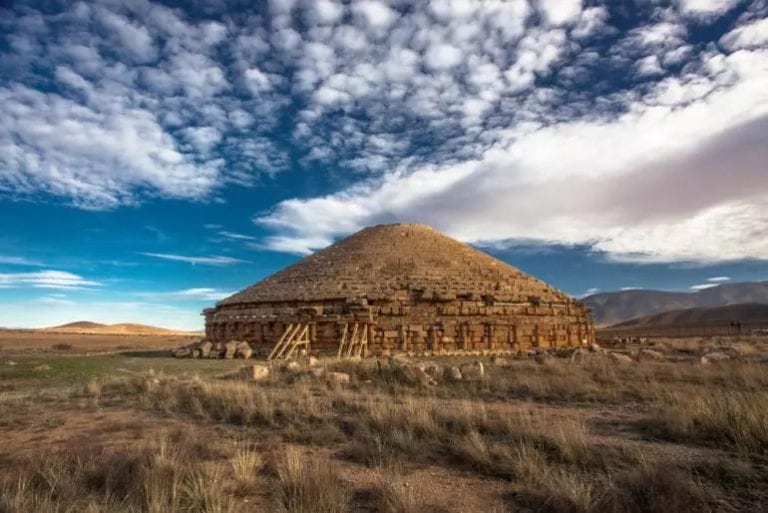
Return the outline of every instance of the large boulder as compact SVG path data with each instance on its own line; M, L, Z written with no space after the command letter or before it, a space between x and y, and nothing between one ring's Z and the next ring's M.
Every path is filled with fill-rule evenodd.
M422 368L416 365L408 365L400 368L408 381L424 385L433 386L437 384L436 379L431 376Z
M258 382L266 380L269 376L270 372L270 368L265 365L253 365L244 367L241 371L242 374L245 379Z
M462 381L462 374L460 370L457 366L450 366L445 369L445 375L449 380L454 381Z
M732 358L723 352L715 351L707 354L701 357L700 362L703 365L708 365L708 364L724 362L729 360Z
M464 364L459 367L460 372L463 380L470 381L475 380L479 380L483 378L485 374L485 369L483 363L479 361L470 363Z
M350 375L346 373L338 372L330 372L326 374L327 378L330 382L345 385L350 383Z
M242 341L237 344L234 357L239 358L248 359L252 357L253 353L253 350L248 342Z
M224 346L224 358L229 359L234 359L238 346L241 343L235 340L227 342Z
M192 355L192 350L190 347L186 346L174 350L172 351L172 355L177 358L184 358L191 357Z
M199 343L197 347L200 353L200 358L209 358L211 352L213 347L212 343L208 341L204 341Z
M392 356L388 357L389 366L394 368L406 366L410 364L410 359L404 355L400 354L397 354Z
M613 352L609 352L609 358L615 362L623 364L632 363L633 361L631 357L625 354L621 353Z
M301 372L301 365L296 361L292 360L287 362L283 365L283 370L289 373L291 373L296 374Z
M443 369L441 365L433 361L426 361L420 362L414 366L434 378L440 377L443 373Z
M638 353L638 357L643 360L665 360L665 355L658 351L646 348L641 348Z

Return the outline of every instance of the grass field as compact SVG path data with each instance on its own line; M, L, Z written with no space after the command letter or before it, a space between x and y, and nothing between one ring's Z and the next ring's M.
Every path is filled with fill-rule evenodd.
M349 373L351 382L345 386L306 371L291 372L274 368L266 380L256 384L236 377L243 360L174 360L163 351L122 352L76 357L56 351L27 353L2 349L0 357L0 512L247 512L256 511L315 512L648 512L765 511L768 507L768 365L732 361L704 366L687 362L653 361L618 363L598 354L575 362L553 357L540 363L526 358L492 363L488 357L432 359L443 365L482 360L488 372L478 381L441 381L437 386L422 386L388 362L319 360L327 370ZM678 341L663 349L671 357L701 349L703 341Z

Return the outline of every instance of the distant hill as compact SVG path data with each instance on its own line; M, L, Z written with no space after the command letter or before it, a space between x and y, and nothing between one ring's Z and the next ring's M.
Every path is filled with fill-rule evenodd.
M753 325L762 326L768 326L768 304L748 303L709 308L695 308L675 310L653 315L636 318L610 327L610 329L619 328L656 328L673 327L677 328L694 327L727 326L732 322L740 322L744 327Z
M102 324L88 321L78 321L62 325L39 329L40 332L53 333L90 334L108 335L108 334L131 335L194 335L197 333L174 330L139 324L129 323L123 323L111 325Z
M630 290L596 294L583 298L582 302L591 308L593 317L597 326L611 326L632 319L669 311L693 308L712 308L730 305L751 303L768 304L768 281L751 282L723 284L695 292L669 292L653 290Z

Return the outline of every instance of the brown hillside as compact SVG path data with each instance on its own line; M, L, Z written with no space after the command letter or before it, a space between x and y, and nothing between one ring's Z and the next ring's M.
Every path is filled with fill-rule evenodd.
M732 322L738 322L744 325L768 325L768 304L741 304L710 308L693 308L670 311L654 315L641 317L611 326L611 328L658 328L671 326L678 327L703 327L728 325Z
M190 335L194 333L132 323L123 323L111 325L102 324L86 321L79 321L58 326L43 328L36 331L47 333L87 334L100 335L162 335L166 336L171 335Z

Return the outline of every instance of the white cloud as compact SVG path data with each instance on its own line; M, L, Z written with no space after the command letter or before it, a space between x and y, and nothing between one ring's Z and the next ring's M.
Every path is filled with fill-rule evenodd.
M0 255L0 264L9 265L30 266L37 267L41 267L46 266L42 262L24 257L13 256L5 255Z
M266 247L305 253L364 226L394 220L427 222L465 241L535 240L542 243L587 244L620 260L651 262L672 261L725 261L768 256L768 176L765 172L768 144L753 144L768 132L768 52L738 52L727 56L715 54L703 57L702 74L665 79L629 105L628 111L612 120L572 120L543 126L534 124L500 132L499 139L477 158L442 166L403 167L340 192L317 198L284 200L270 213L255 220L280 232L265 241ZM727 169L732 173L726 178L721 169Z
M386 29L393 23L397 16L395 11L380 1L374 0L360 0L353 2L351 7L352 11L364 19L367 25L375 29Z
M52 289L73 290L97 287L103 285L99 282L94 280L90 280L78 275L64 271L52 270L44 270L42 271L23 273L0 273L0 288L39 288Z
M540 0L540 7L544 15L548 22L554 25L562 25L576 21L579 17L582 11L582 0Z
M656 55L650 55L638 61L636 65L638 75L645 77L663 74L664 72L663 68L662 68L658 58Z
M253 241L257 239L252 236L234 232L226 231L220 231L219 234L220 235L227 238L236 240Z
M756 20L740 26L723 36L720 41L723 46L729 50L733 51L741 49L745 49L763 47L768 45L768 18Z
M160 292L144 293L140 295L157 299L187 301L219 301L235 293L235 291L224 291L214 288L199 287L201 288L192 288L168 292Z
M696 16L708 18L723 14L738 4L740 0L678 0L680 10L684 13Z
M730 277L726 276L718 276L714 277L711 277L707 279L707 281L712 282L724 282L729 281L732 279Z
M141 254L143 255L170 261L177 261L195 264L219 266L226 265L230 265L247 262L244 260L223 256L190 256L171 254L160 253L142 252Z
M432 69L440 70L454 67L460 63L462 59L462 54L459 49L448 44L437 44L439 45L432 46L426 51L425 60L426 64Z
M691 286L690 289L696 291L708 289L717 286L717 284L713 283L707 283L705 284L699 284Z

